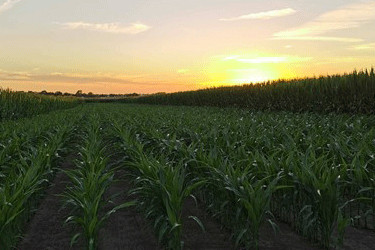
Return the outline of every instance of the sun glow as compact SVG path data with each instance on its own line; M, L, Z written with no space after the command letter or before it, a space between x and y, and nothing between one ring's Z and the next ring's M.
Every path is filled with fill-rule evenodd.
M227 70L228 74L228 82L234 84L244 84L257 83L275 79L275 75L271 72L259 69L233 69L231 70Z
M284 56L262 55L257 54L245 55L236 54L238 55L223 55L212 58L210 65L206 68L205 72L209 79L209 83L204 83L203 86L227 86L257 83L280 78L280 71L279 69L282 63L289 61L289 58Z
M201 84L206 87L227 86L257 83L274 80L295 78L298 72L294 72L297 66L314 59L311 57L303 57L287 54L276 54L257 52L251 52L249 53L239 53L228 55L221 55L212 57L209 65L205 69L205 73L209 81Z

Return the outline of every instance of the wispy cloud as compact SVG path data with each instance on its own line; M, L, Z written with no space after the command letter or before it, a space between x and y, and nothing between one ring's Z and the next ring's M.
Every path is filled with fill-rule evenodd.
M312 41L328 41L339 42L354 43L361 42L364 40L360 38L338 37L334 37L318 36L295 36L293 37L289 37L275 38L278 39L293 40Z
M369 44L363 44L354 46L350 49L357 50L375 50L375 43L367 43Z
M31 79L34 75L33 73L23 71L19 71L11 72L0 69L0 80L27 80Z
M0 13L9 9L13 7L16 3L20 1L21 0L7 0L6 2L0 5Z
M255 64L274 63L287 63L300 62L309 61L313 59L312 57L308 57L288 56L268 57L243 58L241 58L238 56L234 57L229 57L223 58L223 61L230 60L235 60L239 62L246 63Z
M177 73L182 74L189 72L189 69L179 69L178 68Z
M227 60L231 60L239 58L239 56L237 55L232 55L230 56L224 56L223 60L226 61Z
M332 57L320 58L316 61L312 63L315 65L327 65L331 64L336 65L339 63L340 64L346 64L344 63L355 65L361 64L365 60L371 61L373 59L370 57L351 57L340 56L336 57Z
M262 63L280 63L288 61L286 57L257 57L259 58L243 59L237 59L237 61L245 63L259 64Z
M357 28L375 19L375 1L368 1L364 2L359 2L345 6L336 10L325 13L314 20L306 23L298 27L284 31L279 32L274 34L275 39L302 40L315 40L326 41L349 42L360 42L364 39L357 38L335 37L330 37L322 36L322 34L336 30L351 29Z
M15 81L20 80L34 82L39 82L41 81L46 82L69 83L85 84L94 83L108 83L125 84L129 84L142 80L148 76L146 75L128 75L112 73L103 73L99 72L95 73L78 73L62 72L40 73L35 73L23 71L8 71L0 69L0 80L9 81Z
M230 72L250 72L259 71L259 69L252 68L250 69L246 68L248 69L228 69L225 71Z
M220 19L218 20L225 21L236 21L240 20L257 19L270 19L278 17L281 17L293 14L297 11L291 8L284 8L286 9L274 10L265 12L246 14L248 15L244 15L237 17Z
M139 22L126 26L119 23L90 23L84 22L80 21L82 22L77 22L57 23L64 29L82 29L96 31L111 33L118 34L137 34L145 31L151 28L150 26L144 24Z

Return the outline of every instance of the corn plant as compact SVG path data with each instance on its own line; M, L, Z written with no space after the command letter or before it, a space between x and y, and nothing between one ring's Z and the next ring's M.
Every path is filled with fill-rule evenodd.
M76 162L77 168L65 172L69 177L71 183L66 192L62 195L66 201L66 205L73 207L72 214L65 221L65 223L73 223L78 225L81 230L72 237L71 244L75 243L78 237L83 236L86 248L90 250L97 249L98 241L98 233L103 224L108 217L115 212L120 209L131 206L135 203L129 202L121 204L115 207L101 215L103 205L109 201L105 199L105 193L112 183L114 176L114 169L107 168L107 162L108 158L105 155L105 147L102 141L99 124L92 120L93 124L88 129L87 134L84 138L84 144L80 149L79 153L81 159Z
M119 139L120 149L124 150L125 154L129 156L124 163L130 170L134 186L131 193L139 197L137 201L138 205L145 213L147 218L152 220L160 243L169 249L183 249L182 231L183 233L182 209L185 199L190 196L195 198L192 192L197 188L203 185L204 181L191 176L186 167L187 163L185 157L177 158L174 151L176 144L176 140L172 138L171 140L152 138L146 138L134 130L128 128L130 124L123 125L117 122L113 123L114 132ZM205 230L200 220L194 216L188 216L198 223L200 227ZM171 136L167 135L168 139Z
M325 248L343 243L345 228L349 225L373 228L367 219L373 212L373 197L374 133L375 120L373 116L305 113L277 112L263 112L231 108L183 107L171 107L107 104L116 114L106 113L106 107L99 105L103 113L113 126L110 133L116 144L116 154L123 159L127 166L131 166L132 179L136 189L144 186L144 196L138 193L139 197L148 197L161 214L167 214L162 195L152 195L151 190L163 190L155 188L168 174L169 169L177 170L181 164L188 183L196 177L206 182L193 190L198 202L204 203L210 212L231 230L239 245L255 245L256 229L269 219L274 221L270 211L279 220L289 223L296 231L311 240L321 242ZM372 80L371 72L346 75L342 77L319 78L290 83L280 82L281 93L286 97L294 87L298 88L299 84L306 90L292 97L302 103L305 97L314 102L310 84L319 84L317 88L330 94L336 93L333 86L340 88L346 85L357 88L352 82ZM328 103L329 109L323 106L319 112L334 110L354 110L355 106L347 104L344 96L336 97L337 107L333 108L326 97L320 95L318 103ZM268 103L269 107L287 107L293 100L280 100L274 92L269 97L274 101L279 100L278 104ZM266 198L262 210L257 210L256 193ZM261 221L251 219L254 212ZM325 81L332 82L332 86L324 87ZM146 204L147 198L139 200L140 204ZM159 229L161 221L168 221L161 219L155 224ZM262 194L268 187L271 194ZM267 102L267 98L259 96L260 100ZM155 213L148 218L158 218ZM336 227L339 234L334 238ZM299 104L294 103L294 112ZM160 235L167 235L167 230ZM276 178L277 184L272 184Z
M259 238L259 231L264 222L267 220L276 231L278 227L272 219L272 215L270 211L270 204L273 192L275 191L277 182L280 177L275 178L271 176L261 179L256 176L256 170L249 165L235 168L228 160L220 159L215 150L210 152L207 156L200 154L197 161L204 165L203 170L208 181L207 189L208 195L204 194L203 198L212 212L227 226L233 230L236 245L243 245L249 247L259 248L258 240Z
M183 249L182 235L183 227L183 222L181 217L182 213L182 209L184 202L187 197L192 196L192 191L203 184L204 181L194 178L189 181L189 174L185 172L183 162L176 163L166 162L161 156L158 160L143 155L133 164L128 164L133 167L134 171L135 187L131 193L139 195L139 205L145 210L146 216L154 221L154 228L156 229L158 236L160 242L166 245L167 249ZM204 231L203 225L197 217L193 216L188 217L196 221Z
M11 168L4 183L0 187L0 244L3 249L11 249L16 243L23 232L23 228L26 222L30 217L34 208L38 205L38 202L43 193L43 190L52 178L56 167L59 153L61 154L69 134L67 126L59 128L54 133L48 134L42 142L38 145L27 144L22 152L18 147L18 157L14 157L10 162Z
M70 97L51 97L43 96L32 93L15 92L9 89L2 89L0 86L0 121L7 119L16 119L24 117L31 117L31 116L52 111L59 109L70 108L74 107L80 103L78 99Z
M239 86L233 86L229 87L225 86L198 90L166 94L162 93L124 100L133 103L174 105L197 106L238 107L264 111L282 111L303 112L307 111L321 113L333 112L344 113L359 113L374 114L373 106L375 90L375 74L372 67L370 71L366 70L358 72L354 71L348 74L295 79L286 80L282 79L255 84L246 84Z

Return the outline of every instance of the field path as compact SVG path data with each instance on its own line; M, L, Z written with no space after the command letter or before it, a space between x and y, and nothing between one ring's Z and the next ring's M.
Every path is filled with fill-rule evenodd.
M140 213L138 213L135 208L132 207L119 210L110 216L103 227L99 232L99 250L121 250L125 249L134 250L144 250L159 249L157 241L153 234L153 232ZM129 190L130 186L128 182L122 179L112 183L106 195L110 195ZM104 208L106 212L114 206L132 200L124 194L117 196L113 201L114 204L107 204ZM116 175L118 175L117 171Z
M63 226L64 220L69 216L69 210L65 208L62 210L62 199L58 195L64 192L66 184L69 180L67 176L61 171L56 174L54 181L48 189L47 189L45 198L41 203L34 216L29 223L25 236L21 241L17 249L22 250L59 250L65 249L78 250L82 249L82 242L79 242L70 249L70 240L72 235L74 235L73 228L69 225ZM62 170L70 169L74 167L70 156L60 167Z

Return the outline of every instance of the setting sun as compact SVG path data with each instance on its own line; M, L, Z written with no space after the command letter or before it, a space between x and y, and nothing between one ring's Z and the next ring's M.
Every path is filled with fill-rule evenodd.
M209 78L209 82L201 84L204 86L227 86L258 83L282 78L285 79L295 78L296 76L291 66L311 59L307 57L292 57L290 56L277 54L273 55L262 53L251 53L253 54L222 55L213 57L210 62L209 66L206 68L205 73Z
M255 69L254 70L250 69L251 70L243 69L239 69L237 70L233 70L233 78L228 79L229 82L236 84L242 84L257 83L275 79L276 78L270 75L272 74L268 74L262 71Z

